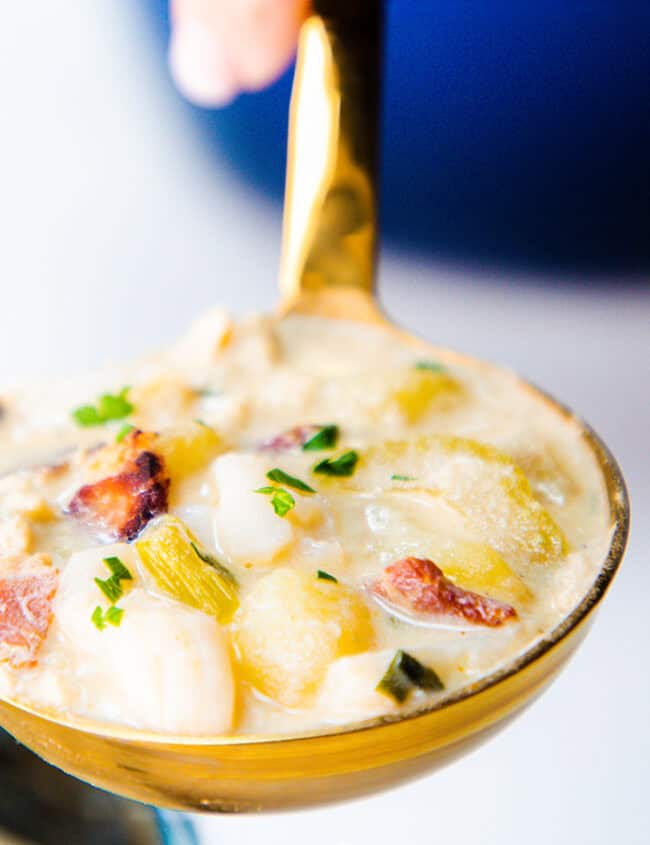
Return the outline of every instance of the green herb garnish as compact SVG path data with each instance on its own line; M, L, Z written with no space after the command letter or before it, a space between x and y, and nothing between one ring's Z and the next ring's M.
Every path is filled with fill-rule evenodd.
M119 578L113 575L104 580L95 577L94 581L107 598L113 605L123 594L123 589Z
M124 613L123 609L115 606L111 606L105 613L105 621L117 628L120 624Z
M91 616L91 620L96 627L101 631L105 629L107 623L117 627L120 625L124 613L124 609L112 606L104 613L101 607L97 605Z
M315 493L315 490L304 482L297 478L292 476L278 468L275 468L266 473L266 477L270 480L290 487L304 493Z
M237 587L238 583L237 580L233 574L211 554L199 548L194 542L190 542L191 547L200 560L212 567L214 569L223 577Z
M87 427L102 425L111 421L123 419L133 412L134 406L128 401L127 397L130 387L125 387L117 394L102 394L95 405L90 404L79 407L72 412L72 416L80 426Z
M317 578L320 580L330 581L331 582L338 583L338 579L334 576L327 572L319 569L317 572Z
M445 367L439 363L435 361L426 360L422 360L415 363L415 369L422 371L427 371L435 373L441 372L445 370Z
M123 563L119 557L115 556L107 557L103 561L111 571L112 575L121 580L133 580L133 576L127 567Z
M266 486L253 491L261 494L270 496L274 511L278 516L283 517L295 506L295 499L288 491L281 488L270 486Z
M114 605L124 593L121 580L133 580L133 576L128 569L122 562L119 557L113 556L104 559L103 561L110 570L112 574L108 579L95 578L94 581L102 592L108 599Z
M315 473L339 477L352 476L359 458L357 451L349 451L344 453L336 459L325 459L311 469Z
M105 624L104 615L101 607L98 605L94 610L91 616L91 620L96 627L101 631L105 628Z
M406 652L400 649L395 654L384 675L376 687L377 691L393 698L400 703L404 702L414 688L432 691L440 691L444 689L444 685L434 670L421 664L418 660Z
M392 474L391 476L391 480L398 481L412 481L416 480L415 477L405 475L397 474Z
M337 425L331 424L324 426L314 435L302 445L302 451L317 451L335 448L339 434L339 430Z
M128 423L124 423L118 432L115 439L117 443L121 443L126 437L129 433L135 429L135 425Z

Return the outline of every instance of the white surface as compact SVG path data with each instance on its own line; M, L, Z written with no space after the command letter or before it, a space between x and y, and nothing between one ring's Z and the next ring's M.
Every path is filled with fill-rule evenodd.
M238 312L267 307L273 302L281 222L277 210L233 179L198 141L172 91L138 4L124 0L96 0L92 3L23 3L7 5L0 34L0 100L4 110L0 141L0 276L5 305L0 311L0 380L86 369L107 358L130 355L172 338L191 317L213 302L227 302ZM402 256L386 255L381 272L381 292L389 311L407 326L432 339L506 363L575 406L607 440L627 474L636 518L627 561L584 647L547 694L497 739L442 772L377 798L314 812L263 818L210 819L213 841L232 845L298 843L332 845L452 842L456 845L483 843L647 843L650 839L648 788L650 777L650 685L648 668L650 579L650 491L649 430L650 290L578 287L512 278L506 280L449 270Z

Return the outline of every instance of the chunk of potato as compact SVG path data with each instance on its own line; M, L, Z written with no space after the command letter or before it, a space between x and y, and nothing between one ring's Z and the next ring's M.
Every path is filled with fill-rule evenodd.
M178 426L161 434L157 442L157 449L163 456L168 474L172 481L177 481L201 469L206 468L217 455L226 448L223 439L213 428L198 422L192 422L182 426Z
M456 437L430 435L407 441L388 442L361 452L361 459L354 475L349 479L339 479L339 486L350 489L404 496L409 494L410 489L428 492L443 499L463 517L469 533L504 555L527 562L543 563L558 559L567 552L568 547L562 532L550 515L537 500L523 471L510 457L491 446L480 442ZM408 477L414 481L397 484L390 479L395 472Z
M319 580L314 575L282 567L262 578L244 600L234 620L234 635L244 677L264 694L286 706L298 707L307 705L317 690L331 663L339 657L368 650L373 640L373 630L369 610L360 596L342 584Z
M532 598L532 594L524 582L508 565L501 555L488 545L484 544L466 542L457 544L441 553L437 559L445 575L463 588L507 602L516 606L529 602Z

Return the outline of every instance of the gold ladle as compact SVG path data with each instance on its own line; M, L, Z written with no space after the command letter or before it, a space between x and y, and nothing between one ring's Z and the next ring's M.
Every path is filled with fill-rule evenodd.
M178 737L151 733L38 710L15 701L0 701L0 724L47 761L91 783L128 797L170 808L231 812L298 807L364 795L443 765L493 734L549 684L586 635L594 610L602 598L622 558L628 529L628 506L623 478L612 456L594 432L548 396L530 387L536 398L576 425L601 468L608 495L612 530L610 548L590 591L562 624L523 653L474 684L417 713L295 735L263 736ZM383 318L373 297L376 238L376 204L377 134L381 60L382 0L314 0L314 12L302 30L292 99L281 286L281 314L296 312L375 323L405 340L411 339Z

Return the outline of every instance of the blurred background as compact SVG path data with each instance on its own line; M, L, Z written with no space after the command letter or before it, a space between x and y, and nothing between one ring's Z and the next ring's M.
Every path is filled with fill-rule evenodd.
M626 471L636 517L627 561L583 649L550 691L499 738L450 768L391 793L338 808L275 817L198 820L194 826L206 842L233 845L294 843L308 836L311 845L351 845L369 837L379 845L396 842L512 843L650 841L647 785L650 780L649 575L650 417L650 6L646 1L571 3L549 0L534 3L397 0L388 4L387 83L383 124L383 243L379 290L386 309L407 327L433 340L509 365L571 405L604 436ZM0 382L47 378L85 370L169 342L201 309L222 302L239 314L272 307L279 256L289 74L261 94L244 96L220 112L189 106L175 91L166 68L167 8L162 0L96 0L92 3L24 2L7 5L0 33L0 220L1 232ZM63 801L64 790L5 738L0 752L0 825L19 842L149 843L156 836L149 811L132 807L118 818L113 800L92 790ZM170 817L180 836L192 836L183 819ZM26 824L32 806L43 825Z

